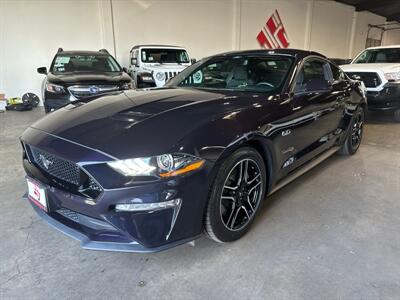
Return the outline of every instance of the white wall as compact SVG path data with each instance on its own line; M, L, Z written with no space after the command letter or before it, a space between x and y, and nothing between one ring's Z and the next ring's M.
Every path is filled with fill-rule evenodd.
M2 38L0 45L2 50L0 58L0 92L5 91L8 97L22 96L25 92L33 92L40 95L40 86L44 76L36 73L36 68L42 66L49 66L56 51L60 47L67 49L98 49L102 47L100 20L97 13L99 5L97 1L25 1L21 0L17 1L1 0L1 21L0 34ZM95 17L91 16L93 12Z
M154 44L183 45L188 48L192 57L201 57L232 49L232 40L233 8L232 1L194 0L189 1L181 0L149 0L147 1L117 1L113 2L114 19L115 29L115 37L117 45L117 59L124 65L128 65L128 58L130 49L135 45L140 44Z
M390 45L400 45L400 29L396 29L398 30L387 31L385 34L384 39L384 43Z
M187 47L192 57L199 59L212 54L237 49L260 48L256 37L270 15L277 9L285 26L291 47L316 50L330 57L350 58L364 48L368 24L385 23L385 18L366 12L356 13L353 7L327 0L88 0L0 0L0 92L5 92L8 97L20 96L27 91L40 95L40 86L43 76L36 73L36 67L49 65L58 47L66 49L97 50L101 48L107 48L123 66L127 66L129 49L136 44L175 44ZM400 30L388 32L384 39L385 44L400 43Z

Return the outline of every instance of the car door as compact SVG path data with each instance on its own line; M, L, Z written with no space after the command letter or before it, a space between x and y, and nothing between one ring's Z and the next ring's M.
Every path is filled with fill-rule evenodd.
M305 163L331 146L334 142L334 137L340 121L341 107L343 101L339 86L334 83L329 62L317 57L311 57L304 61L297 72L291 92L291 127L281 133L286 136L287 142L282 150L282 176L283 176Z

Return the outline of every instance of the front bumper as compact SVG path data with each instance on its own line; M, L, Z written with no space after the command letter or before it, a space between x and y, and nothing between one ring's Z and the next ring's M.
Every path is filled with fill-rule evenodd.
M400 84L391 83L386 83L381 91L367 91L368 109L372 111L384 111L395 110L400 109Z
M122 252L132 252L141 253L162 251L182 244L190 242L197 237L193 237L173 242L159 247L147 248L133 240L129 242L114 242L97 240L93 240L89 232L86 232L78 229L77 226L82 227L82 223L86 224L86 226L94 231L103 231L104 233L109 232L117 232L117 230L105 222L102 222L97 219L92 218L70 211L69 218L67 211L64 216L60 213L54 213L48 214L31 202L30 202L34 210L40 218L53 228L80 242L82 249ZM79 222L72 220L78 218Z
M121 188L104 188L100 195L95 199L91 199L81 194L63 188L63 184L40 168L29 156L23 159L24 168L28 176L38 182L45 188L49 211L45 212L33 205L39 216L52 226L73 238L79 240L85 249L133 252L151 252L163 250L192 240L201 235L203 227L202 221L208 192L211 165L205 165L203 169L183 177L155 182L138 184ZM30 128L23 135L21 139L25 146L33 146L57 156L81 165L86 163L106 161L111 159L104 154L96 151L47 134L43 132ZM127 203L133 199L147 203L165 202L166 193L180 199L179 206L157 210L139 211L119 211L115 209L116 204ZM80 161L85 157L85 162Z

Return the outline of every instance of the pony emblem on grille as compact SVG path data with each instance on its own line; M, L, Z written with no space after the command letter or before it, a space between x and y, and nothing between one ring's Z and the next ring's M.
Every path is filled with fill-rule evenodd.
M49 168L53 163L54 162L48 159L44 156L41 153L39 156L45 168L48 170Z

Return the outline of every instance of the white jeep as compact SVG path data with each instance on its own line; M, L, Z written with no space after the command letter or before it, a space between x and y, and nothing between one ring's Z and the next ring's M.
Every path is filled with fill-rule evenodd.
M393 45L391 46L384 46L367 48L357 55L355 59L349 64L340 66L347 75L354 79L363 81L367 91L368 109L376 111L393 111L396 121L400 122L400 45Z
M177 46L153 45L137 45L132 48L130 52L130 62L128 71L134 81L137 88L162 87L171 78L175 76L191 64L194 60L191 61L185 48Z

